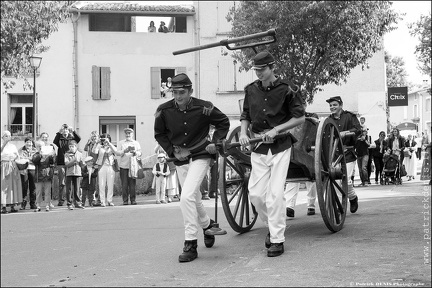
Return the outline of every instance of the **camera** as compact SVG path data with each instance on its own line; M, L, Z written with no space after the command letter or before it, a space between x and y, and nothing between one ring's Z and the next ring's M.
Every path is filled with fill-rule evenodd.
M100 140L101 144L105 144L104 143L106 139L107 138L101 138Z

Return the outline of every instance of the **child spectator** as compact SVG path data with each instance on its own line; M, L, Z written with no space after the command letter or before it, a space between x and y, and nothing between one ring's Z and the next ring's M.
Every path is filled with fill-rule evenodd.
M77 150L77 142L74 140L69 140L69 151L65 155L66 177L66 191L67 205L69 210L73 210L71 192L73 193L73 198L75 207L79 208L84 209L81 203L80 193L79 193L81 173L81 166L83 165L82 158L82 153Z
M82 171L81 190L82 188L82 206L85 207L85 203L87 198L88 200L89 206L92 207L94 199L93 198L96 189L96 185L98 174L98 170L97 166L98 165L94 166L94 160L92 156L87 156L84 160L85 166L83 166Z
M166 203L165 198L166 181L166 177L170 174L170 170L167 163L165 163L165 154L161 153L158 156L158 160L159 162L154 165L152 172L156 178L156 192L155 190L156 196L156 204Z

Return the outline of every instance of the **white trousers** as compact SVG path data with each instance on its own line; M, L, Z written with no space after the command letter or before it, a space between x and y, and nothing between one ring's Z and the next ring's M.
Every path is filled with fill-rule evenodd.
M205 159L198 159L194 161L190 160L189 164L175 167L176 169L182 189L181 193L180 206L183 216L185 231L185 240L197 240L198 227L205 228L210 225L210 218L207 214L202 202L202 196L200 192L200 186L209 168L210 160L209 158Z
M98 174L99 184L99 189L100 201L105 204L105 198L107 198L107 202L111 203L113 199L114 182L115 174L115 173L111 165L103 165L100 169ZM106 197L105 196L106 187L108 187L108 189Z
M270 239L272 243L281 243L285 241L284 233L286 226L286 203L284 191L284 187L290 162L291 148L282 152L273 155L270 149L267 155L252 152L251 159L252 168L248 186L250 199L261 219L269 229L270 235Z
M290 182L288 182L285 188L286 207L293 209L295 208L297 196L300 188L300 183ZM316 182L314 182L306 181L307 195L307 208L315 208L315 202L317 195L316 186Z
M166 179L168 178L161 176L158 177L154 176L155 178L155 187L156 201L166 200L165 199Z
M348 192L347 190L349 200L352 200L357 197L357 196L354 190L353 181L352 181L350 176L348 175L353 175L356 163L356 161L351 162L347 163L346 164L347 171L348 185Z

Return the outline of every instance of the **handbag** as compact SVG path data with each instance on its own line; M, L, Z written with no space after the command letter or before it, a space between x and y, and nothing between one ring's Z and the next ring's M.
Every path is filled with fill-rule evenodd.
M141 160L142 159L137 159L137 160L139 167L137 174L137 179L141 179L145 178L145 176L143 166Z
M400 170L400 177L403 177L407 175L406 168L405 170L405 166L406 165L402 164Z
M114 159L112 167L115 172L119 172L120 170L118 163L117 158L114 157Z
M145 177L144 172L142 166L141 160L136 157L137 156L133 156L129 159L131 160L129 172L129 177L133 178L134 179L142 179Z

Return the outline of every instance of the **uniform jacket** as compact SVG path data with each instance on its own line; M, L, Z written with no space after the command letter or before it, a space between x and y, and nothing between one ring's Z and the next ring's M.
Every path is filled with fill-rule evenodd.
M209 134L210 124L216 128L211 141L215 143L220 140L225 138L229 130L230 123L228 117L211 103L191 96L190 100L185 111L180 111L174 99L161 104L157 109L155 116L154 133L155 131L155 139L166 152L169 157L174 157L174 146L178 146L186 149L193 147L195 148L189 152L194 153L204 150L207 145L212 142L207 139ZM195 157L192 159L208 158L213 156L209 154ZM175 165L183 164L176 160ZM203 144L197 146L201 141Z
M347 131L354 132L356 135L348 136L344 137L343 142L344 146L348 146L353 147L348 149L345 153L346 161L347 163L352 162L356 160L355 148L354 148L356 140L361 134L361 126L358 120L356 115L352 112L343 110L340 116L337 120L333 114L328 117L337 123L336 124L340 132L343 131Z
M303 104L303 100L297 86L293 89L294 85L285 80L278 78L268 87L263 87L261 81L257 80L246 86L244 90L245 94L243 106L243 110L240 117L240 121L245 120L250 122L252 132L259 134L272 129L278 125L287 122L293 117L298 118L305 115L305 110ZM267 155L269 148L273 154L281 152L290 148L295 141L295 138L289 135L275 139L273 143L269 144L262 143L255 148L254 152Z

